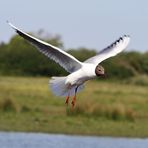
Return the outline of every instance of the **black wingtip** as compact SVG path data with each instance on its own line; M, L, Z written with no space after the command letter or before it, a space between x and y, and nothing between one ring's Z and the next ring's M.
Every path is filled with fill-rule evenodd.
M107 47L110 48L111 48L117 45L118 42L119 44L121 40L122 41L126 38L130 38L130 35L124 35L122 36L117 40L114 42L109 46Z
M130 39L130 35L125 35L122 37L129 37Z

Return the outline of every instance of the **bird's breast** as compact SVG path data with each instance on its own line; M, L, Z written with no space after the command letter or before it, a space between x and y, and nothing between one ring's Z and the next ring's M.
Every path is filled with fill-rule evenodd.
M88 65L84 65L82 68L75 72L71 74L67 77L67 79L66 83L70 83L72 85L80 85L84 83L84 82L94 78L95 76L96 78L95 71L95 66L90 65L92 64L86 64Z

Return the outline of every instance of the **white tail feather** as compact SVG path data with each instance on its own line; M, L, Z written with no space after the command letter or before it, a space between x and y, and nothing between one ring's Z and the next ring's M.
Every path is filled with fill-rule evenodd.
M57 96L69 96L67 95L71 96L75 94L75 88L78 86L74 86L69 89L66 84L65 85L66 79L68 77L52 77L50 81L49 80L49 84L51 88L53 93ZM84 86L82 85L81 84L78 88L77 92L78 92L82 89L83 89Z

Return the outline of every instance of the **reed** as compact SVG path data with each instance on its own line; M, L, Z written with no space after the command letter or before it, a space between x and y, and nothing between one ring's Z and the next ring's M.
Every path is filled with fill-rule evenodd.
M83 102L83 105L79 104L74 108L76 109L73 109L67 108L66 112L68 116L79 116L77 115L89 116L93 117L98 118L102 117L107 119L110 120L126 120L133 121L135 120L135 116L136 112L130 108L125 107L123 104L116 104L111 106L111 105L94 104L89 104L91 105L85 104Z

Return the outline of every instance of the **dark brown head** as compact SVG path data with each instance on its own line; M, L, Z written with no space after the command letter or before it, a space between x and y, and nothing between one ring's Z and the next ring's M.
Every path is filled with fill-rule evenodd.
M95 71L95 73L98 77L106 75L105 74L105 73L104 69L101 65L97 65Z

